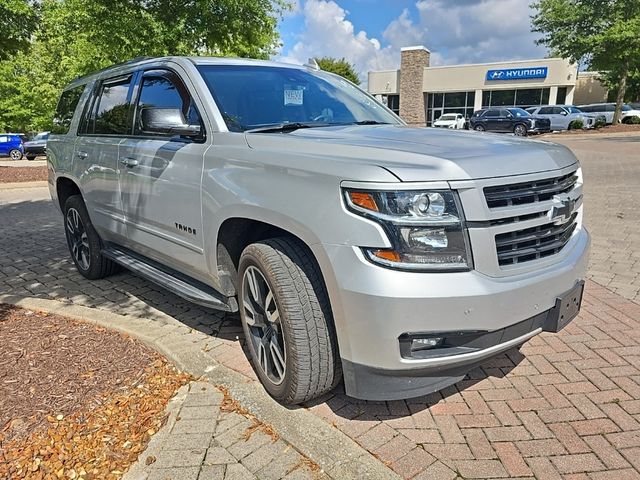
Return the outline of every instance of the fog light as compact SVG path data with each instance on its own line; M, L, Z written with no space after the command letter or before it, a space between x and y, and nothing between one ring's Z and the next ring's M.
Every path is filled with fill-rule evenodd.
M413 338L411 345L411 350L412 352L430 349L438 347L442 344L444 338L440 337L432 337L428 338Z

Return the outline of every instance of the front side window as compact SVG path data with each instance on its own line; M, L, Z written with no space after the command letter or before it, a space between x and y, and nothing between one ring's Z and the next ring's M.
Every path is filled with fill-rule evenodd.
M321 71L313 72L297 68L275 67L248 65L202 65L197 67L214 97L229 130L239 132L257 128L293 123L303 123L310 126L324 126L363 123L378 123L401 124L400 120L374 99L346 80Z
M94 127L93 132L89 131L89 133L112 135L119 135L128 134L130 130L129 125L129 117L130 107L128 97L133 75L124 76L104 81L100 87L94 111L93 120Z
M522 109L518 108L512 108L510 109L507 110L514 116L517 117L529 117L530 115L528 112Z
M543 115L547 115L555 113L554 112L552 107L544 107L540 109L539 114Z
M141 114L144 109L160 108L165 109L177 109L181 111L184 118L188 124L201 124L201 119L192 99L187 89L177 75L170 71L157 70L146 72L143 77L140 94L137 102L134 132L137 135L144 135L142 127Z
M81 85L63 92L57 105L53 121L52 133L57 134L66 134L69 130L75 111L86 85Z
M500 115L500 111L498 110L489 110L485 112L484 116L487 117L499 117Z

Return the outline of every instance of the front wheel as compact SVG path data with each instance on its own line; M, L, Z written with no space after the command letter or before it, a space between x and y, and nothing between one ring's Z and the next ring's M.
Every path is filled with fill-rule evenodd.
M65 232L68 246L73 262L80 273L86 278L92 280L104 278L119 270L119 266L101 255L101 241L99 236L92 224L81 195L73 195L66 200L64 208Z
M251 244L242 253L239 264L239 287L238 300L241 320L254 370L268 393L277 400L287 404L297 404L314 398L332 389L340 377L340 366L330 305L322 277L310 253L299 241L285 237L279 237Z
M13 149L9 151L9 156L13 161L21 160L23 155L21 151L17 149Z
M32 155L28 155L26 156L27 160L31 161L34 160L35 160L36 156Z
M481 132L485 131L485 127L482 125L476 125L474 128L475 131Z
M527 134L527 128L522 124L517 124L514 128L514 134L517 136L526 136Z

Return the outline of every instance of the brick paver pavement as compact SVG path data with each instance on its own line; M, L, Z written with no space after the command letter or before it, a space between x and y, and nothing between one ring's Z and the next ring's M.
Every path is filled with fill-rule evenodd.
M253 479L318 480L329 479L318 467L303 456L290 445L279 438L277 432L264 426L254 419L223 406L224 394L208 382L192 382L180 390L171 402L168 409L169 417L166 426L153 438L145 451L126 474L123 480L214 480Z
M586 221L593 237L593 247L590 266L590 273L594 281L627 298L640 302L640 187L640 133L616 136L585 135L581 136L565 135L554 135L545 137L570 147L582 161L585 178L585 191Z
M588 281L582 314L558 335L543 334L529 341L520 352L514 349L471 372L463 382L427 397L395 402L362 402L347 397L339 389L307 408L347 434L405 478L500 478L509 477L621 479L640 477L640 305ZM145 281L125 273L97 282L86 282L77 273L68 259L60 218L49 203L37 201L0 207L0 292L24 296L40 296L152 319L169 334L188 341L198 330L212 337L207 349L214 359L255 379L241 348L242 334L237 318L221 315L189 304ZM585 202L589 210L588 223L594 237L593 279L603 283L604 267L617 264L622 272L613 271L609 286L630 298L638 298L632 288L622 288L635 283L640 243L634 209L639 203L635 186L640 176L629 149L637 148L637 138L621 145L609 142L601 155L600 138L592 145L577 147L588 181Z

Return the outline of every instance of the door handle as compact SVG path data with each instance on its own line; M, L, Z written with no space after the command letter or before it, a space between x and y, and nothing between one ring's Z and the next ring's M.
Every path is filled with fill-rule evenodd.
M132 157L125 157L121 160L121 164L125 166L130 168L135 167L139 165L139 161L136 159Z
M88 157L88 153L83 151L78 151L77 153L76 151L76 156L81 159L84 159Z

